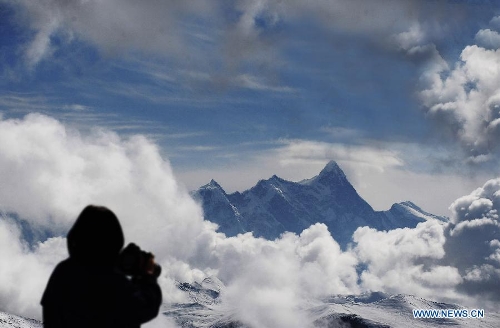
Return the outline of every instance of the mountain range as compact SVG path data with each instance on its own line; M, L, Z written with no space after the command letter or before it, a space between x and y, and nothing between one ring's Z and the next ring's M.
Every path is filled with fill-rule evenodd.
M327 327L364 328L389 328L416 327L414 328L453 326L453 327L490 328L498 327L500 320L500 312L487 312L482 319L460 318L438 319L414 319L413 314L413 309L463 309L460 305L430 301L423 298L403 294L393 295L377 292L369 292L359 295L334 295L317 300L309 300L308 306L299 310L309 322L308 327L323 328ZM186 295L187 302L166 304L162 305L161 314L173 320L178 327L185 328L257 328L241 322L235 308L223 301L226 288L222 282L215 277L208 277L201 282L185 283L178 282L176 287ZM29 319L0 311L0 328L43 328L43 323L37 320Z
M463 309L460 305L430 301L423 298L403 294L393 295L377 292L370 292L359 295L334 295L318 300L311 300L307 302L308 306L299 310L309 322L308 327L315 327L319 328L332 327L368 328L437 327L449 326L458 327L490 328L497 327L500 320L500 313L488 312L484 318L478 319L463 318L415 319L413 315L413 309ZM177 325L183 328L255 328L238 320L238 315L232 307L220 298L224 299L225 287L223 283L215 277L208 277L200 283L178 283L178 288L187 294L189 302L165 305L162 310L162 314L173 319Z
M275 175L266 180L261 180L253 187L246 191L227 194L219 184L213 180L191 193L192 197L201 204L206 220L219 224L219 231L229 236L234 236L240 233L251 232L256 236L272 240L279 237L284 232L300 233L305 229L318 222L326 224L331 234L344 249L351 240L352 233L359 227L366 226L380 230L388 230L407 227L412 228L421 222L433 219L444 221L449 219L428 213L412 202L408 201L395 204L387 211L375 211L357 192L336 162L330 161L316 177L298 182L287 181Z

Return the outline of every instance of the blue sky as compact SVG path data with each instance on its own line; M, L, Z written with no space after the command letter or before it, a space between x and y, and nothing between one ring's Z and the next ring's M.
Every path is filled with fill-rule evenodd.
M20 119L33 111L52 117L83 134L98 128L111 129L125 139L136 133L145 135L156 143L181 182L189 189L194 189L214 178L228 191L242 190L274 174L295 181L314 176L328 160L337 160L361 195L376 209L386 209L394 202L410 199L431 212L446 215L452 201L499 174L498 158L500 86L500 7L493 1L274 1L195 1L191 2L114 0L106 1L0 0L0 112L3 120Z

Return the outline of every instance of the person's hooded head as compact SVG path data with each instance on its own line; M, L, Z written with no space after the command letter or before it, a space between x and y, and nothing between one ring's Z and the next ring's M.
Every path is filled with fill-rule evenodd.
M124 237L122 229L118 219L112 211L105 207L88 205L81 213L67 235L67 242L70 258L86 264L107 265L112 265L115 261L124 245Z

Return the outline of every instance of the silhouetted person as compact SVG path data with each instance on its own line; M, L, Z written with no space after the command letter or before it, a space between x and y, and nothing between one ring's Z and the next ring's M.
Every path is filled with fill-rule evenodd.
M149 262L144 264L150 268L139 270L130 280L123 272L119 270L117 264L120 252L124 244L124 238L121 226L115 214L105 207L87 206L79 216L68 234L67 239L69 258L59 263L52 274L42 298L44 328L90 328L95 327L118 328L138 328L141 324L150 320L157 316L162 299L161 292L152 269L152 255Z

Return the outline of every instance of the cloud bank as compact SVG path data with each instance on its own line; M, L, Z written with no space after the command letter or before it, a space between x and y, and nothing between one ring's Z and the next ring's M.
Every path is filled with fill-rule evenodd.
M472 163L479 163L491 160L493 155L498 151L498 142L500 134L500 90L498 86L500 81L500 66L499 33L493 29L482 29L475 36L476 44L465 46L460 55L460 60L450 66L436 53L428 69L421 77L424 87L419 96L429 116L437 120L442 128L446 130L460 142Z
M334 294L353 294L369 290L393 293L409 293L432 299L452 301L469 304L498 304L498 295L488 292L498 281L500 266L500 238L498 234L498 207L500 203L500 181L492 180L471 194L459 199L452 205L453 219L449 224L431 221L419 224L416 229L399 229L382 233L365 227L355 231L352 247L344 253L323 224L315 224L298 235L288 233L273 241L253 237L250 233L229 238L217 232L214 225L204 221L200 208L176 181L168 162L159 155L159 148L141 135L123 139L113 132L98 129L85 135L47 116L31 114L20 120L0 120L0 208L3 214L0 220L0 310L37 318L41 317L39 301L49 275L56 263L66 256L65 233L84 206L91 203L109 206L122 221L127 242L134 241L147 250L154 252L164 269L160 282L167 302L184 301L184 295L175 288L175 281L200 281L207 276L216 275L228 286L222 296L230 312L240 321L256 327L308 327L307 301ZM48 229L55 237L30 244L25 240L20 220L40 229ZM174 325L161 318L150 325Z
M458 287L466 293L479 296L488 301L498 302L500 298L498 287L500 283L500 222L499 218L500 204L500 178L487 181L483 187L477 189L470 194L457 199L450 207L453 221L445 247L448 262L459 269L464 279L463 283ZM467 248L467 244L474 246Z
M91 203L104 205L114 210L122 222L128 242L136 240L143 247L154 252L161 260L173 257L184 260L190 257L195 250L197 238L206 230L215 229L208 223L203 221L201 210L183 189L178 186L172 175L169 164L162 159L156 146L142 137L134 137L124 141L110 131L96 130L88 137L83 137L75 130L67 129L59 122L51 118L32 113L21 120L0 120L0 185L0 202L3 215L1 229L5 245L2 249L2 270L7 270L1 277L0 285L8 290L3 292L0 298L9 302L2 302L2 308L33 317L41 317L38 302L49 274L57 260L65 253L65 242L45 241L37 245L27 245L20 231L19 222L27 222L38 230L48 231L55 236L64 236L83 207ZM192 279L181 270L176 279ZM54 259L45 254L57 254ZM29 288L35 283L40 284L33 288ZM151 229L157 232L151 235Z

